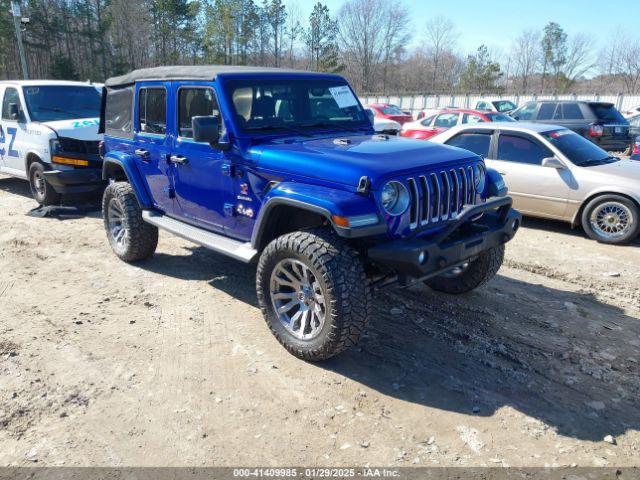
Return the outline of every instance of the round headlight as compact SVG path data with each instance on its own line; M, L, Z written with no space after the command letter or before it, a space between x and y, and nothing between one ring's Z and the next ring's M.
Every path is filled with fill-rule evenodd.
M409 193L406 187L402 183L395 181L390 181L384 185L381 191L381 202L384 209L388 214L396 216L405 212L409 204Z
M475 188L476 192L481 193L484 191L486 183L486 170L484 165L480 163L474 168L475 178Z

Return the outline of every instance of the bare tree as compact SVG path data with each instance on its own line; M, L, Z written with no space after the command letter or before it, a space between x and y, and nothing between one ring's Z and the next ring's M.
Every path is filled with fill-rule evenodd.
M521 35L514 40L511 49L511 55L515 64L515 77L520 80L520 89L522 93L526 93L531 86L531 81L540 63L541 56L540 45L541 36L539 31L535 30L525 30Z
M382 89L383 93L387 93L388 79L388 71L393 65L402 55L409 37L409 30L410 24L408 12L403 3L393 3L387 2L386 15L384 23L384 56L382 60L383 65L382 72Z
M425 30L425 39L427 46L425 49L425 53L432 63L431 81L430 88L432 92L436 92L438 85L438 77L444 74L443 65L443 58L451 56L458 38L458 34L455 29L455 25L447 18L442 16L438 16L427 22Z
M595 43L593 37L587 34L581 33L570 38L568 42L566 54L566 61L562 69L560 86L563 91L567 91L578 79L593 69L596 64L592 56Z
M615 71L617 75L623 80L626 92L635 94L640 92L640 40L637 38L625 37L620 43L618 51L618 59L617 66Z
M396 19L405 8L402 3L392 0L349 0L341 8L338 15L340 38L344 50L345 64L348 72L355 82L360 91L370 92L375 85L375 78L388 50L390 51L402 41L398 38L404 38L405 31L401 29L390 27L389 24Z

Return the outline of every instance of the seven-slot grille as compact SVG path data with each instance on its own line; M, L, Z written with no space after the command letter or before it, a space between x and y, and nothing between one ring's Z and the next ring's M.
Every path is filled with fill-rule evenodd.
M448 169L408 178L407 182L410 196L409 212L411 229L446 220L455 219L465 206L476 204L475 175L474 168L469 166Z

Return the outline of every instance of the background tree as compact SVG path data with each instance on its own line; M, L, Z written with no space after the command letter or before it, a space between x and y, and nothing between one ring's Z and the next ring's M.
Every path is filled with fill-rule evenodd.
M467 92L472 92L487 93L496 92L500 90L495 83L503 76L499 64L491 59L488 49L485 45L481 45L478 49L475 55L468 57L467 65L461 75L460 81L462 89Z
M545 79L550 68L555 81L554 86L557 86L559 76L563 66L566 62L566 48L567 35L557 22L550 22L545 26L541 44L543 60L542 81L542 91L545 92Z
M519 89L524 93L528 92L531 86L532 80L539 64L540 56L540 33L535 30L526 30L519 36L514 41L511 48L511 54L515 64L515 75L516 79L519 84Z
M318 71L334 71L338 70L338 46L337 42L338 28L337 22L331 18L328 7L319 2L315 4L309 19L309 26L305 34L305 41L309 51L311 68Z
M430 87L430 91L434 92L441 91L440 79L444 74L447 68L442 68L447 58L453 55L454 50L458 35L452 22L444 16L438 16L428 21L425 28L425 42L427 46L425 50L425 56L431 60L431 72L430 76L431 80Z

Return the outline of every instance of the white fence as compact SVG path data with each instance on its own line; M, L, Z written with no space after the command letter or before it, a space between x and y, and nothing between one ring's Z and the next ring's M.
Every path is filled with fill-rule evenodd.
M477 102L481 100L496 100L501 99L510 100L519 106L529 101L542 100L580 100L610 102L614 104L618 110L623 111L631 108L640 105L640 96L636 95L596 94L577 95L573 94L561 95L538 95L534 94L524 95L515 94L498 96L469 94L469 95L369 95L361 97L361 102L366 105L372 103L387 103L397 105L402 109L410 111L415 116L421 109L432 109L453 106L460 108L475 108Z

